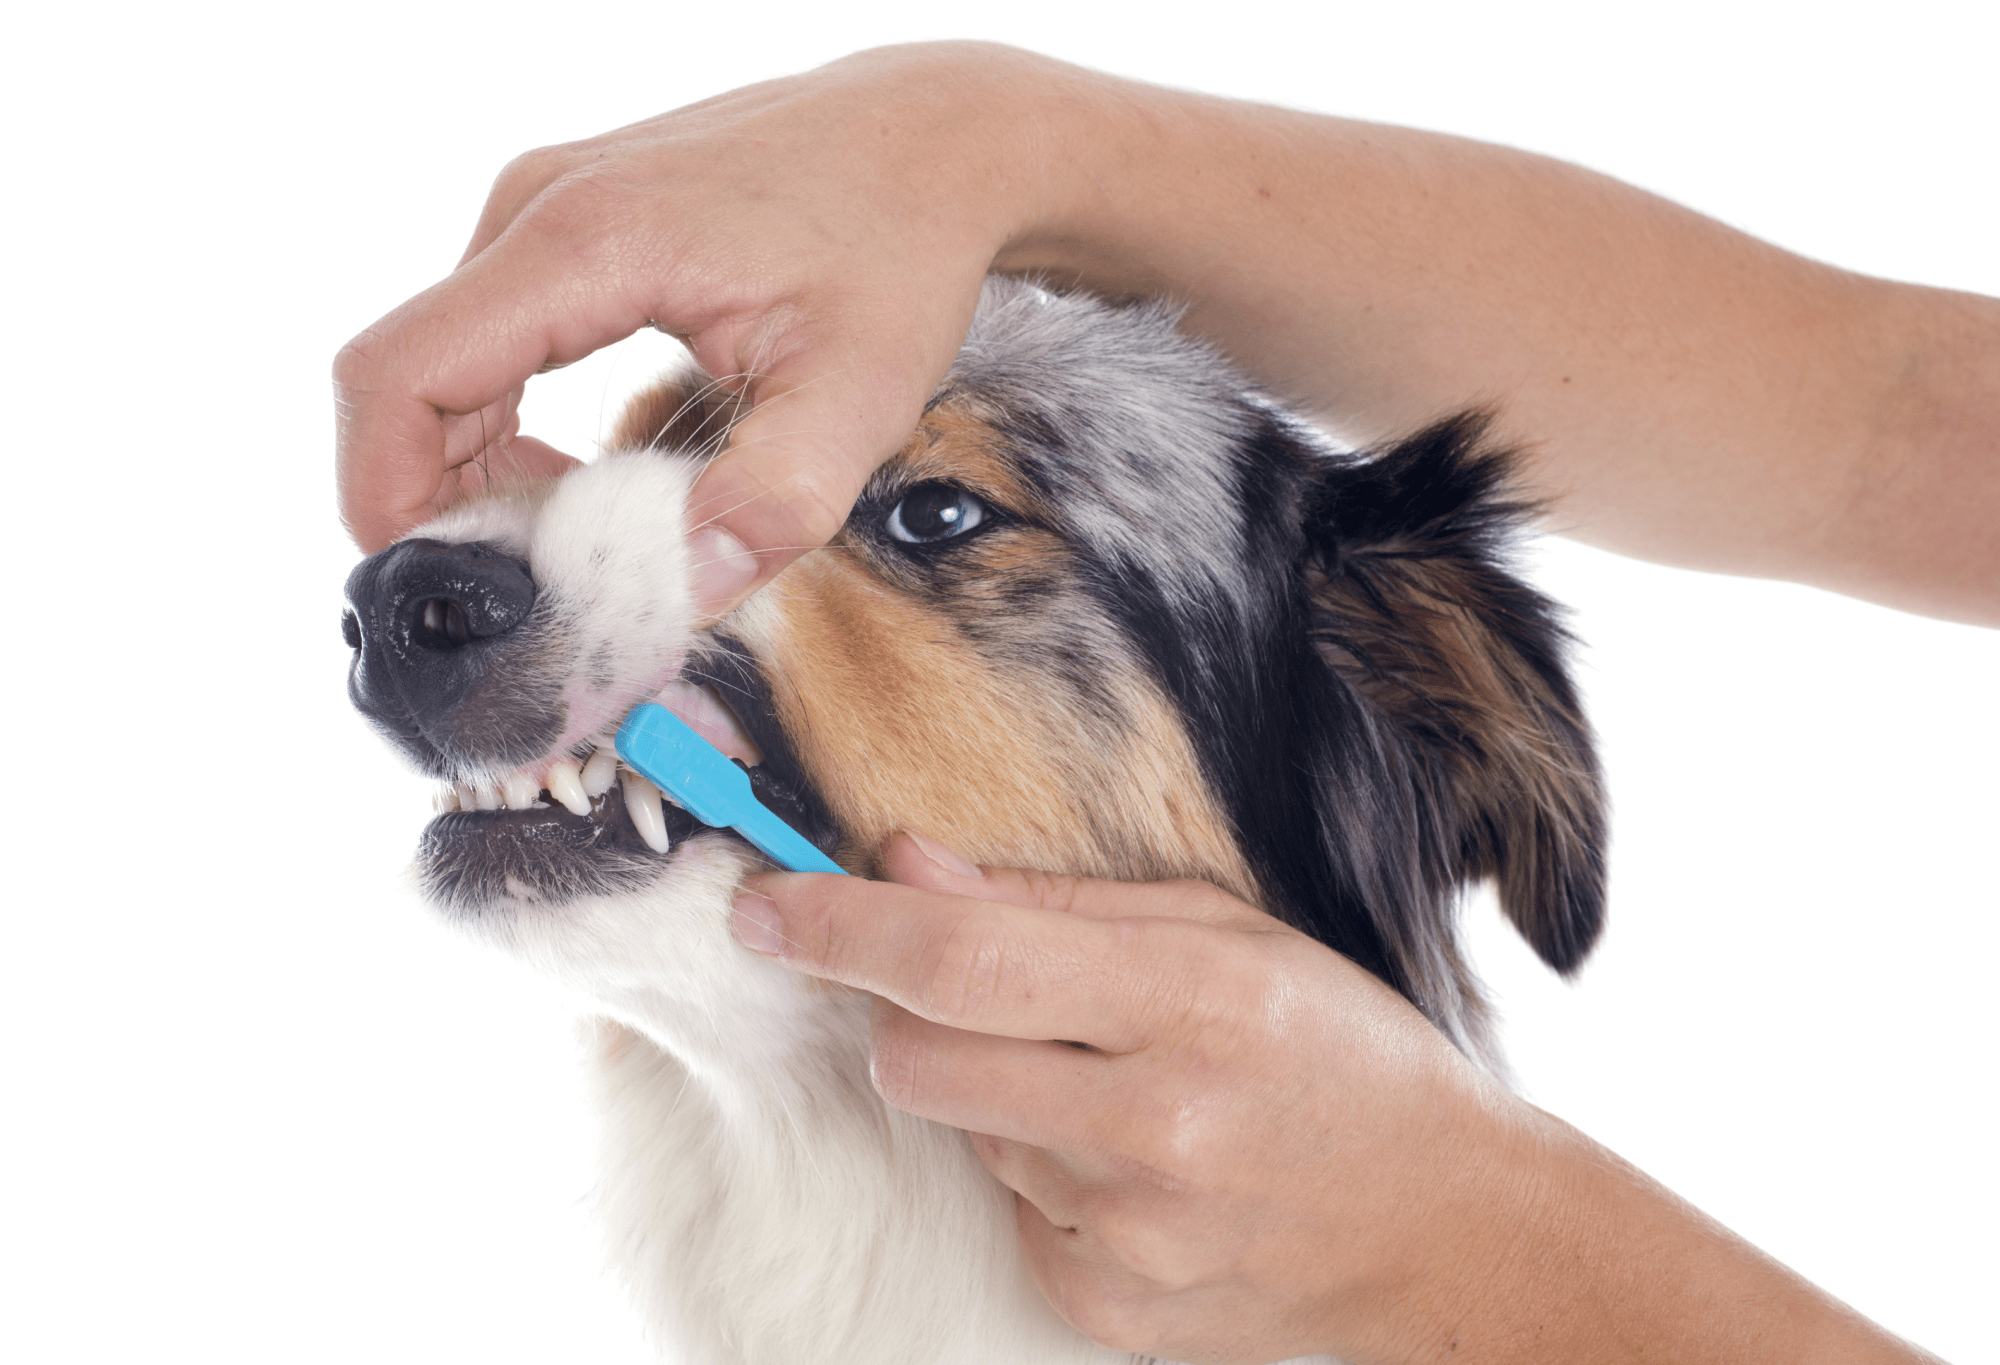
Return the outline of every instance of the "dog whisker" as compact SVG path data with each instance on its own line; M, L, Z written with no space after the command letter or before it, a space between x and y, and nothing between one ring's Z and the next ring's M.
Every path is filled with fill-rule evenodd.
M1061 1365L1119 1365L1018 1290L1013 1218L961 1136L886 1106L870 1083L867 997L773 965L729 937L733 898L768 862L730 831L711 829L621 763L611 734L637 699L657 698L741 764L757 800L827 855L871 859L897 829L924 829L981 863L1135 882L1198 878L1317 936L1400 992L1475 1060L1504 1075L1456 920L1461 887L1491 878L1508 917L1550 966L1572 971L1598 934L1603 905L1603 797L1558 612L1509 567L1507 539L1529 514L1476 412L1435 425L1373 456L1339 448L1255 393L1163 306L1117 306L994 279L949 376L875 489L901 488L896 508L828 546L764 547L816 559L712 626L692 615L690 536L769 497L799 497L812 471L795 469L694 518L687 507L708 460L773 441L841 449L842 435L778 413L738 445L739 422L830 374L753 402L769 374L673 378L646 391L617 429L632 442L542 488L492 489L489 454L507 450L485 430L465 501L417 536L365 561L350 580L351 694L392 743L430 771L462 780L425 832L418 862L425 893L452 917L556 972L634 1034L601 1063L610 1168L604 1202L625 1271L672 1342L697 1359L719 1340L782 1359L830 1342L839 1358L1047 1365L1068 1341Z

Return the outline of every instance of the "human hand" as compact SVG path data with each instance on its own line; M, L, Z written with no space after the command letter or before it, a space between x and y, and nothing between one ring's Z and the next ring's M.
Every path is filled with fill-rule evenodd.
M704 370L752 404L724 456L707 469L693 491L698 600L718 612L838 529L869 473L907 438L962 341L987 270L1040 191L1033 165L1036 95L1069 69L1025 53L973 44L869 51L804 75L747 88L595 138L525 154L501 172L458 269L350 341L335 363L342 514L354 538L371 553L487 480L550 477L574 461L519 431L517 408L526 380L652 325L685 341Z
M872 1069L878 1091L899 1108L967 1130L987 1169L1017 1193L1018 1225L1032 1274L1059 1313L1096 1342L1185 1361L1260 1361L1324 1352L1361 1365L1440 1360L1517 1365L1828 1360L1936 1365L1936 1358L1894 1337L1770 1259L1569 1126L1511 1095L1467 1062L1404 1000L1346 959L1217 889L1194 881L1133 885L975 867L934 842L905 833L883 851L888 884L812 873L755 878L738 900L732 926L741 942L801 970L875 992Z
M1426 1331L1437 1302L1464 1303L1440 1286L1508 1253L1505 1222L1533 1193L1520 1173L1544 1118L1481 1075L1396 993L1328 949L1215 888L1195 882L1130 885L973 867L932 842L904 834L889 843L883 866L900 887L846 878L776 875L757 880L737 908L738 937L798 968L875 992L873 1075L879 1091L895 1106L969 1131L986 1167L1018 1194L1019 1230L1036 1282L1069 1322L1100 1343L1185 1360L1268 1360L1328 1350L1350 1359L1401 1358L1399 1344Z

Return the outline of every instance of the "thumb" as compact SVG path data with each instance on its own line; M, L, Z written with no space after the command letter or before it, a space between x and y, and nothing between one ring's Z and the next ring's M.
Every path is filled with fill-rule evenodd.
M906 444L963 341L978 299L976 284L959 306L933 310L929 317L877 317L858 311L831 320L824 340L795 336L777 360L768 358L785 343L715 347L699 334L688 339L698 361L712 374L745 374L753 411L733 428L728 448L699 477L690 495L690 521L701 549L694 583L698 602L713 616L722 614L801 555L826 543L839 530L874 471Z

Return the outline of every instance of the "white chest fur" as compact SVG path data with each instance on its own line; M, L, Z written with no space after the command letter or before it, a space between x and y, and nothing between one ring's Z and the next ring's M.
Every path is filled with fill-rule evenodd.
M1059 1319L1034 1286L1018 1250L1012 1196L980 1166L962 1133L893 1110L878 1098L867 1075L867 997L753 957L727 937L729 895L747 866L733 844L705 836L678 850L676 874L655 894L571 903L552 913L520 905L496 933L591 996L612 1018L601 1026L597 1080L605 1133L600 1215L619 1263L670 1360L700 1365L1128 1365L1135 1357L1093 1346Z

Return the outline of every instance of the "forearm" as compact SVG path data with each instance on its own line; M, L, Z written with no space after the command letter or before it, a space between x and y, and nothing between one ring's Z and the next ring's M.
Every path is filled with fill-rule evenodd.
M1746 1243L1568 1126L1523 1105L1500 1136L1489 1131L1460 1168L1455 1218L1441 1206L1422 1226L1426 1236L1456 1228L1458 1237L1435 1257L1434 1292L1415 1288L1409 1310L1393 1315L1394 1330L1358 1360L1483 1362L1552 1365L1556 1362L1735 1362L1740 1365L1786 1362L1936 1362L1934 1357L1889 1334Z
M1257 376L1346 434L1366 441L1471 404L1497 408L1503 433L1528 446L1534 489L1551 500L1555 528L1612 549L1692 567L1792 578L1936 614L2000 623L2000 390L2000 303L1868 279L1797 257L1644 192L1562 162L1464 140L1145 87L1049 64L1031 148L1047 171L996 263L1118 295L1169 295L1189 302L1188 322Z

